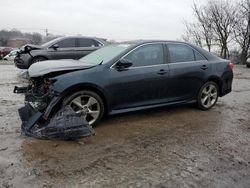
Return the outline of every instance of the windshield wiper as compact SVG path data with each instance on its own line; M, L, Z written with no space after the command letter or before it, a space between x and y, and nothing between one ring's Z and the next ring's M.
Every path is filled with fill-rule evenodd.
M101 65L103 64L103 60L98 64Z

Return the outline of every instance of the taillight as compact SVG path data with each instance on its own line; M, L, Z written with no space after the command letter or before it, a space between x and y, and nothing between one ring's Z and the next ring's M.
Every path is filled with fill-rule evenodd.
M233 63L229 63L229 67L231 71L232 69L233 71L234 65Z

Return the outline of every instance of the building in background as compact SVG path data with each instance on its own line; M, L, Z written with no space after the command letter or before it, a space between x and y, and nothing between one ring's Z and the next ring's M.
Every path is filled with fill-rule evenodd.
M25 38L12 38L14 39L9 39L7 43L7 46L14 48L19 48L24 45L32 42L30 41L32 40Z

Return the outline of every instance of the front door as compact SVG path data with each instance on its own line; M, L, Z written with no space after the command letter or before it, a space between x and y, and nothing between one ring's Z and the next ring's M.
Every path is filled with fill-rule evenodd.
M164 53L164 46L160 43L156 43L152 44L148 44L140 46L136 48L129 53L123 58L128 60L134 64L126 70L120 71L115 68L110 68L110 76L114 81L108 90L112 91L112 98L113 104L111 104L113 110L117 110L127 108L137 107L162 103L166 100L168 89L168 79L169 69Z
M55 44L59 45L58 46L58 48L54 49L53 46L49 48L49 55L50 59L75 59L76 57L76 52L75 54L76 46L76 39L74 38L67 38L62 40Z

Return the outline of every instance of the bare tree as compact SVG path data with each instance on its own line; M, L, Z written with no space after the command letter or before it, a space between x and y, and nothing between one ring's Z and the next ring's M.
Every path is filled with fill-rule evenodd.
M237 20L238 20L235 29L235 39L236 43L240 46L241 49L240 60L242 64L246 64L247 60L250 56L250 0L244 0L240 2L239 7L239 12Z
M42 40L42 35L39 33L33 33L32 35L32 39L31 40L32 44L38 45L41 44Z
M193 24L186 24L186 35L183 36L190 39L195 39L197 45L197 42L206 46L210 52L212 47L211 46L216 45L220 47L220 56L223 58L228 58L229 54L228 45L234 38L234 29L236 25L237 21L237 8L234 3L224 0L210 0L203 6L198 7L197 4L194 4L193 9L196 20Z
M183 36L182 34L182 39L187 42L195 43L197 45L201 47L203 47L203 40L202 33L201 33L199 25L194 23L189 23L185 22L186 30L185 34Z
M213 32L210 21L207 9L205 8L207 7L199 7L195 4L194 3L193 9L196 20L194 23L189 23L185 21L186 30L184 35L182 37L185 41L192 42L202 47L205 46L207 47L210 52L211 50L213 36Z
M200 30L201 38L204 40L207 47L209 51L211 51L212 41L213 37L212 24L210 19L208 19L209 17L209 13L210 13L206 7L200 8L198 8L197 4L194 3L193 10L196 18L198 22L197 26L199 26Z
M214 32L214 34L213 34L215 42L217 42L221 50L220 49L220 54L222 58L228 58L229 52L228 47L228 43L232 41L234 38L234 29L236 25L237 21L237 10L236 6L232 3L228 1L223 0L217 1L219 0L210 0L205 8L206 9L209 21Z

